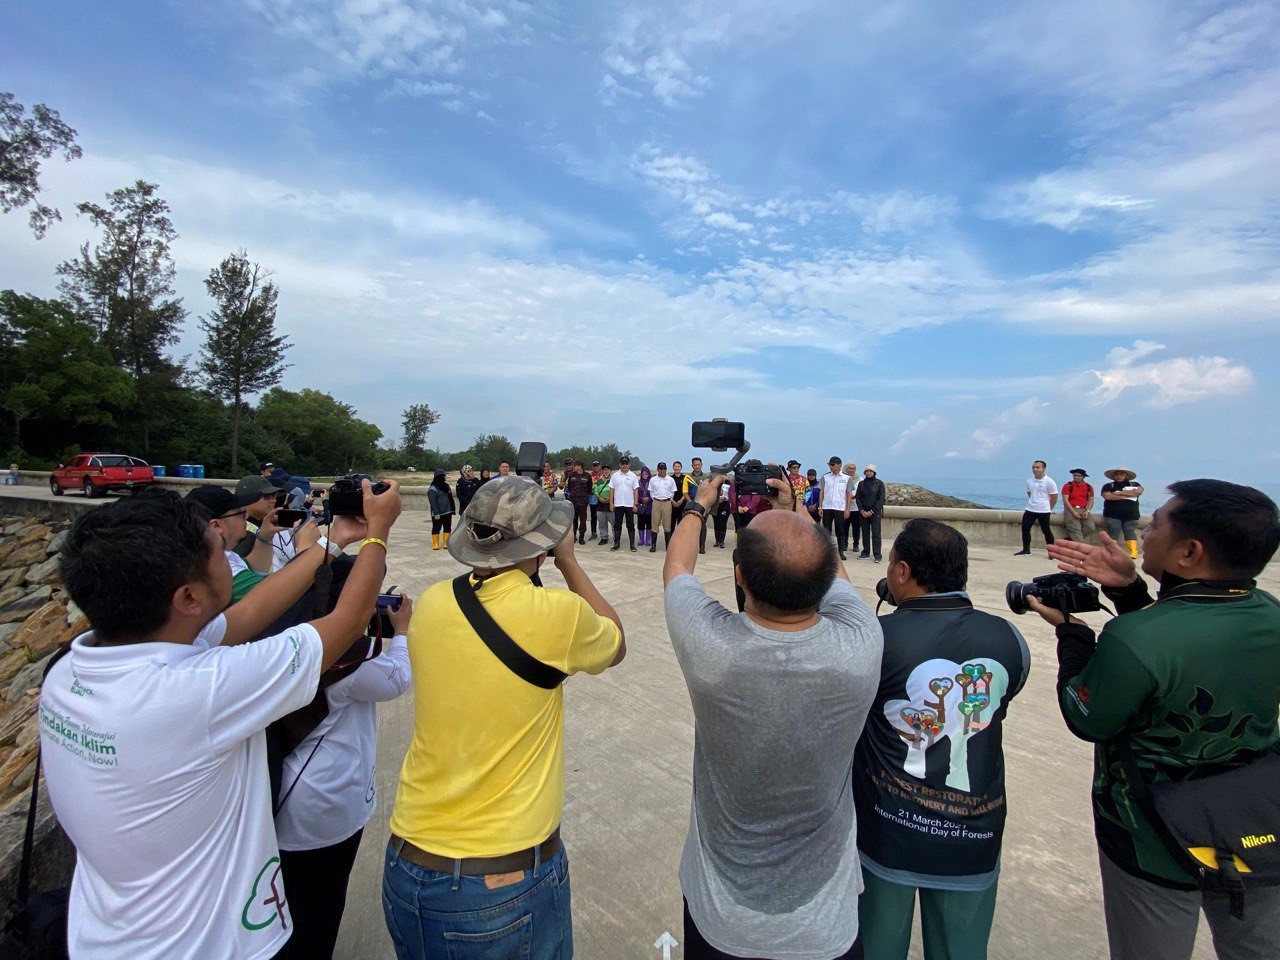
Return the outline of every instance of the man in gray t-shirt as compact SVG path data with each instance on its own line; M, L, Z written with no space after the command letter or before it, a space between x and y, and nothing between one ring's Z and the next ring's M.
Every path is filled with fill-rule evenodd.
M806 516L782 511L765 511L740 535L733 568L742 612L735 614L707 596L693 574L704 513L716 505L723 476L701 485L672 539L664 569L666 622L690 695L696 721L691 819L679 873L685 900L685 958L758 957L774 960L831 960L859 956L857 902L861 881L850 778L851 758L878 685L883 639L878 621L854 590L830 540Z

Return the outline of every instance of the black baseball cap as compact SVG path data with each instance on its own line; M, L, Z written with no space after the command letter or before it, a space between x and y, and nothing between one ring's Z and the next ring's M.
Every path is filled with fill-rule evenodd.
M787 466L788 470L792 467L800 467L801 463L798 461L793 459L788 461Z
M834 464L838 464L842 463L842 459L837 456L833 456L828 460L828 465Z
M194 488L187 494L186 499L197 503L209 510L215 518L223 517L236 510L254 503L260 498L258 493L235 493L215 484L205 484Z
M630 459L627 455L620 458L619 463L623 463L630 464Z
M661 461L656 464L656 469L667 469L667 464Z

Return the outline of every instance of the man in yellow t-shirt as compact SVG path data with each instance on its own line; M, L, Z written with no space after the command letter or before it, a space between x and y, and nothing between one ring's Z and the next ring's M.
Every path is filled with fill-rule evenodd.
M401 773L394 806L383 881L383 905L399 960L452 955L452 947L464 941L484 941L493 956L529 956L545 960L569 960L573 955L567 858L558 831L564 799L563 690L558 674L599 673L624 659L625 645L620 618L584 572L573 552L573 504L550 500L535 481L519 476L498 476L478 489L463 516L463 528L448 544L449 553L473 571L462 583L496 624L549 678L526 680L489 648L460 607L453 580L434 584L416 604L408 635L415 704L414 734ZM539 569L551 550L568 590L535 586Z

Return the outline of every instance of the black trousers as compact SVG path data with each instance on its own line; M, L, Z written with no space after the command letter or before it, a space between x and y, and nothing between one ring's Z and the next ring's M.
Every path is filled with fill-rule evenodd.
M725 953L712 946L705 940L692 919L685 899L684 904L684 942L683 947L685 960L740 960L737 956ZM863 960L864 956L860 934L849 950L831 960ZM740 958L744 960L752 960L752 958Z
M714 533L714 541L717 546L723 546L726 538L729 515L729 508L727 502L718 505L712 518ZM703 532L705 536L705 527Z
M846 551L848 544L849 519L844 517L843 512L838 510L822 510L822 525L829 535L834 531L838 549L842 553Z
M439 517L432 516L432 534L438 534L442 532L451 533L453 514L447 514Z
M587 504L579 503L574 503L574 525L573 530L579 539L585 539L587 527L587 516L588 508Z
M1031 531L1033 526L1038 523L1043 534L1046 544L1053 544L1055 540L1050 525L1050 513L1036 513L1029 511L1024 511L1021 523L1022 548L1029 551L1031 542Z
M860 512L857 517L858 525L861 529L862 543L861 556L873 555L876 560L881 560L882 541L881 532L882 517L879 512L873 512L872 517L863 517ZM856 549L857 541L856 535L854 542Z
M615 507L614 512L614 545L620 547L622 527L625 521L630 547L635 548L635 515L632 509L628 507Z
M294 925L292 934L285 948L278 956L290 960L330 960L335 946L347 897L348 882L364 830L360 830L345 840L332 846L306 851L280 851L281 867L290 912Z
M590 523L590 534L593 539L597 536L599 504L595 503L589 505Z

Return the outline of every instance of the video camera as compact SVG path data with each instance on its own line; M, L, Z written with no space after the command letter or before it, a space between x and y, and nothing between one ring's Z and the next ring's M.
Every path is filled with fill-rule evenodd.
M1019 615L1027 613L1030 609L1028 599L1034 597L1049 607L1060 610L1065 614L1099 611L1101 607L1098 588L1090 583L1086 577L1077 574L1063 572L1036 577L1029 584L1011 580L1006 587L1006 601L1012 612Z
M756 494L775 497L779 492L766 484L769 479L785 480L784 473L780 467L763 463L757 459L742 461L742 457L750 450L750 444L745 438L745 428L743 423L717 418L710 421L699 421L692 424L691 447L723 451L733 448L737 452L726 464L710 466L711 475L727 475L733 480L738 495Z
M373 480L368 474L354 474L333 481L329 488L329 512L331 516L347 516L364 517L362 480ZM377 496L389 489L389 485L383 481L372 482L372 493Z

